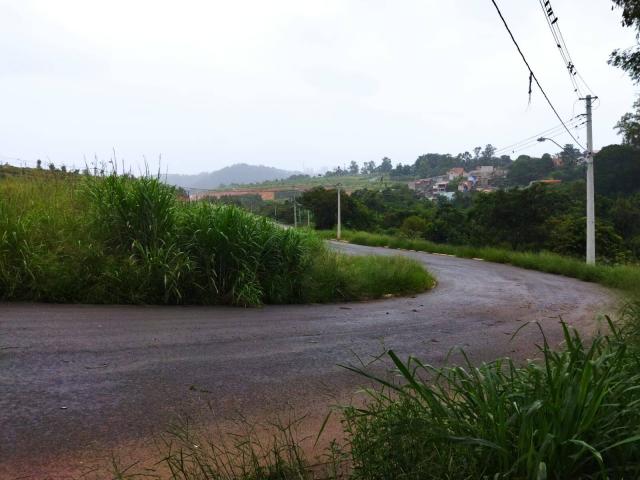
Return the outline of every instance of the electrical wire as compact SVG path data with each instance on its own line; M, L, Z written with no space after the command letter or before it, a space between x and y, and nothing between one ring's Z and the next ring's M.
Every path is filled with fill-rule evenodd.
M495 0L491 0L511 39L518 51L530 74L530 77L534 80L553 112L574 141L579 146L584 150L585 150L584 146L577 140L573 134L565 124L565 123L560 116L555 107L542 87L537 77L530 66L527 60L513 34L500 9Z
M536 142L539 137L549 137L558 133L565 133L564 128L565 125L572 129L582 120L581 115L578 115L564 122L564 123L548 129L509 145L496 150L496 153L508 152L518 148L523 144L527 144L533 141Z
M549 0L539 0L545 19L553 37L555 45L556 45L561 56L573 87L573 91L578 95L578 98L582 97L582 93L575 77L576 73L575 67L563 36L558 24L558 19L554 12Z
M532 148L540 143L537 139L536 140L528 142L525 144L520 145L514 149L509 153L513 154L518 153L518 152ZM563 131L559 131L561 132L550 135L545 136L545 139L555 139L562 136L567 133ZM586 121L584 121L572 127L570 127L576 130L580 128L581 126L586 124Z
M575 92L579 98L584 96L578 82L581 82L586 89L592 96L597 97L584 78L576 68L575 64L572 58L561 30L558 18L553 9L550 0L539 0L542 9L547 23L566 68Z

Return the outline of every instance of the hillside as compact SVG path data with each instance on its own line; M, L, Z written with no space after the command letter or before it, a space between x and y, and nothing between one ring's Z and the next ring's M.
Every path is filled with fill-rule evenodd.
M269 181L286 178L297 173L293 171L289 171L261 165L236 164L211 172L204 172L193 175L167 174L164 180L169 184L189 188L213 189L222 185L241 184L245 184Z

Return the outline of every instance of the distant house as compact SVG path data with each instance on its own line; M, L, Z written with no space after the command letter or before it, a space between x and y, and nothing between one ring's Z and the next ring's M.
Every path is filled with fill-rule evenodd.
M433 192L436 193L442 193L447 191L447 187L449 182L448 180L440 180L434 185Z
M415 191L418 195L425 196L430 193L434 183L434 178L424 178L426 179L421 179L408 183L408 188Z
M562 156L558 154L551 156L551 159L555 168L559 168L559 167L563 166L564 162Z
M499 173L494 166L481 166L475 170L474 170L469 173L469 178L473 177L477 188L488 188L491 182Z
M458 191L461 192L468 192L474 189L474 181L470 179L460 182L458 186Z
M462 177L466 176L466 173L463 167L456 167L451 169L447 172L448 179L451 181L456 179Z

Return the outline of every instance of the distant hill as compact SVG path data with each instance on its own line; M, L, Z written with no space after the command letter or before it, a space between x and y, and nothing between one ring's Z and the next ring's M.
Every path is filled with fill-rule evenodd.
M169 184L179 186L184 188L211 189L217 188L223 185L255 183L279 179L283 179L300 172L289 171L261 165L235 164L216 171L210 172L205 172L193 175L169 174L162 178Z

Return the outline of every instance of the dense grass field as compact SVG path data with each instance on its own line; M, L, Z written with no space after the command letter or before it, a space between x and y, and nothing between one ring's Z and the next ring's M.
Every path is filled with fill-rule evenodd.
M0 300L100 303L188 304L227 304L247 306L268 303L324 302L378 298L387 294L401 294L425 291L435 282L420 264L400 258L349 257L330 252L313 232L281 228L267 219L254 216L236 207L180 201L174 189L151 177L136 178L114 175L96 177L32 170L29 175L13 175L0 177Z
M449 255L465 258L478 258L492 262L510 264L518 267L571 277L590 282L598 283L608 287L620 290L626 295L634 299L640 299L640 266L634 265L588 265L580 259L563 256L547 252L519 252L510 250L486 247L461 246L436 243L421 239L416 239L357 231L344 230L340 233L342 239L349 242L362 245L412 250ZM319 234L326 239L335 238L335 231L324 231Z

